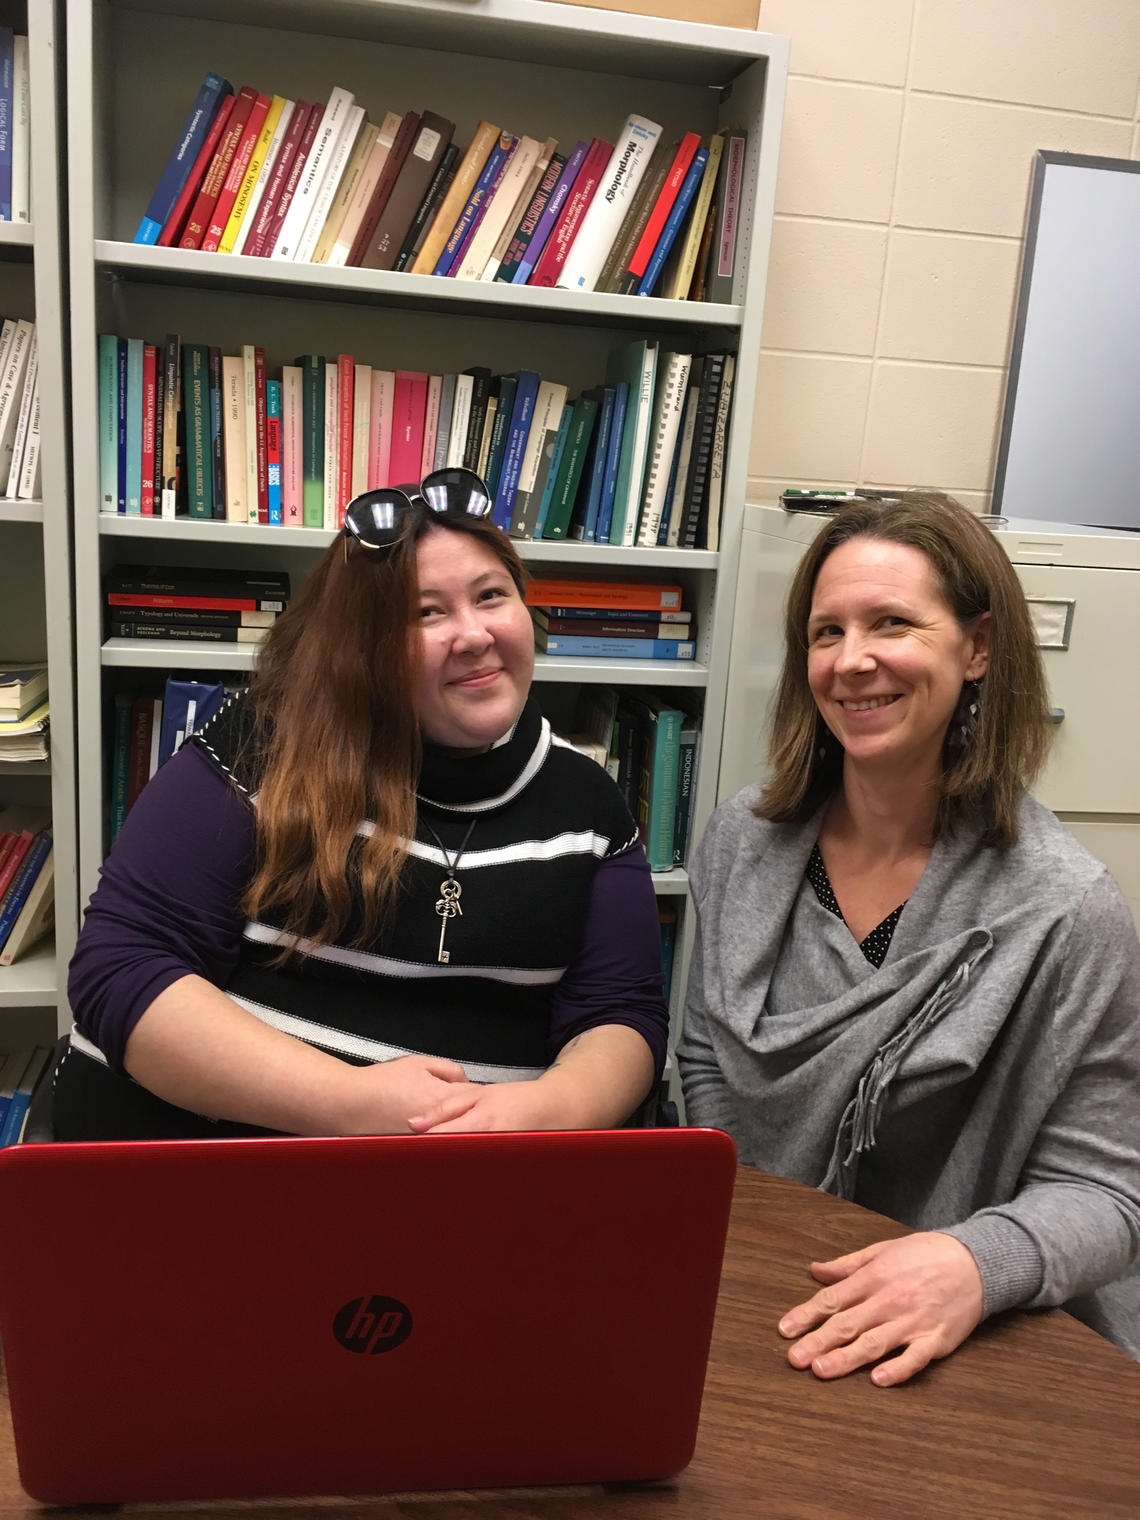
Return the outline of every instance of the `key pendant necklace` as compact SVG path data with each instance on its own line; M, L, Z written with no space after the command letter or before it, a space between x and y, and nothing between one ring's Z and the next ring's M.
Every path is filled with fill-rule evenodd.
M453 917L462 916L460 900L462 889L455 875L478 818L473 818L455 855L451 858L438 835L425 817L423 823L443 854L448 873L440 888L441 897L435 903L435 913L441 917L441 925L437 962L445 965L450 962L450 952L443 947L448 924Z

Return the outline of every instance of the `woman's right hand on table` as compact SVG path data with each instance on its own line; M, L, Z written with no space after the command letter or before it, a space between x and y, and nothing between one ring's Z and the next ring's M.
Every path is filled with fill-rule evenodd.
M408 1120L436 1104L459 1085L469 1085L463 1067L449 1059L426 1055L408 1055L362 1067L346 1067L343 1088L343 1121L341 1132L345 1134L412 1134Z

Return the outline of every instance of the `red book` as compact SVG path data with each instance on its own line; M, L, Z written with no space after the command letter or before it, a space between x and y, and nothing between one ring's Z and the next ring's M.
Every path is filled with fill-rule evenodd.
M419 127L421 118L419 113L410 111L404 116L354 241L347 260L348 266L358 267L369 250L373 236Z
M277 205L287 181L310 118L312 107L308 102L298 101L291 115L288 128L260 203L254 226L244 248L244 254L260 257L272 227Z
M609 163L614 145L599 138L594 138L569 195L528 283L533 286L554 288L583 218Z
M266 415L266 454L268 475L275 478L280 484L282 479L281 417Z
M152 738L155 715L155 699L151 697L138 697L132 702L127 795L127 806L128 812L149 780L152 746Z
M688 131L683 137L652 212L628 267L628 273L639 279L644 273L662 232L664 225L700 143L699 135Z
M277 241L323 117L324 107L318 102L311 106L308 121L305 125L298 148L275 206L263 246L258 249L258 256L267 257L272 253Z
M343 527L345 509L352 496L354 427L354 390L355 364L352 355L342 355L337 358L338 376L338 427L339 439L338 450L337 527Z
M31 831L23 830L14 838L10 852L6 856L0 871L0 901L12 882L20 865L32 844L35 836Z
M226 597L200 596L178 596L161 593L150 594L140 593L111 593L107 594L108 606L116 607L188 609L203 611L244 611L277 610L280 604L276 599L251 596Z
M144 344L143 355L142 400L142 445L141 500L140 509L141 515L154 515L156 387L157 353L156 345Z
M209 226L202 240L201 249L205 252L218 251L223 236L271 104L271 97L258 93L252 106L239 143L231 161L214 209Z
M178 243L180 248L199 249L209 225L221 190L258 93L247 86L242 88L233 105L213 158L200 187L199 192Z
M257 488L258 493L257 508L257 520L259 524L268 524L268 475L267 430L266 365L264 348L256 347L254 351L256 404Z
M389 482L395 486L419 482L426 411L428 380L426 372L396 371L389 476Z
M230 119L234 104L234 96L227 95L222 98L201 149L182 190L158 238L158 246L168 247L177 244L202 181L213 159L224 131Z

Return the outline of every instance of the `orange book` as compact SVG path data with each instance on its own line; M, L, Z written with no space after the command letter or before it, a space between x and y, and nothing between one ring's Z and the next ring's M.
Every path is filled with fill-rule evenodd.
M484 120L479 123L468 149L460 161L457 171L410 272L432 274L441 253L450 236L487 161L492 149L497 143L501 134L501 128Z
M526 584L525 603L530 606L568 606L577 608L632 609L651 611L679 611L682 604L682 590L680 586L657 583L598 581L575 579L533 578Z

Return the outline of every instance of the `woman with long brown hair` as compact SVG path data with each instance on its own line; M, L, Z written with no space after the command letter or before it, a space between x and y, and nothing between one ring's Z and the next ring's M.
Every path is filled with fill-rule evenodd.
M774 703L768 783L746 788L714 814L691 869L699 926L679 1054L689 1121L729 1130L745 1162L853 1199L918 1231L810 1268L821 1289L780 1321L792 1364L829 1379L873 1363L876 1384L897 1384L961 1344L983 1317L1005 1309L1062 1304L1140 1356L1140 1277L1130 1269L1140 1245L1140 943L1113 879L1027 791L1046 754L1049 725L1044 679L1022 588L989 528L949 497L914 494L890 501L855 501L826 522L804 556L788 592L785 660Z
M655 895L635 826L606 771L555 738L529 693L535 652L519 559L507 536L489 522L487 489L470 471L445 470L414 488L368 492L348 506L345 527L265 640L248 690L239 693L158 772L136 803L105 866L72 961L69 991L77 1025L55 1079L54 1124L59 1139L292 1133L327 1134L606 1127L625 1123L649 1093L663 1066L666 1028Z

